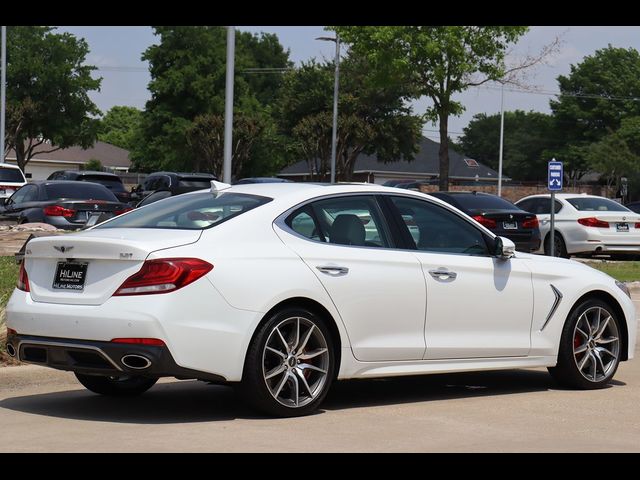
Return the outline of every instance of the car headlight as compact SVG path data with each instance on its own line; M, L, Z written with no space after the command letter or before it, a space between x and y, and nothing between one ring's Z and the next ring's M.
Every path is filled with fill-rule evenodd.
M629 290L625 283L617 281L615 281L615 283L630 299L631 297L631 295Z

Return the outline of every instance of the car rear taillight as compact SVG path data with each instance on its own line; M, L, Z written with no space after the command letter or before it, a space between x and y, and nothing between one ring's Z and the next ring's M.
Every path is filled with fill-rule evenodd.
M522 228L539 228L539 222L537 218L537 217L529 219L525 219L521 224Z
M155 346L159 346L164 347L165 345L164 341L160 339L152 338L115 338L111 340L111 343L128 344L138 345Z
M175 291L195 281L213 269L213 265L205 261L195 258L170 258L145 261L140 270L131 276L119 287L114 296L140 295L165 293Z
M22 291L29 292L30 290L29 281L27 273L25 268L25 264L24 260L20 263L20 267L17 282L17 288Z
M609 223L596 219L598 218L592 217L588 217L586 218L582 218L577 220L578 223L585 226L590 227L605 228L609 228Z
M638 229L640 228L640 223L635 223L635 228Z
M16 330L11 328L7 328L7 335L17 335L17 331Z
M18 187L7 185L0 185L0 189L6 190L4 191L7 193L14 192Z
M475 220L479 223L487 228L491 229L492 228L497 228L497 222L493 219L487 218L481 215L477 215L472 217Z
M113 213L117 216L130 211L134 209L130 207L126 207L126 208L113 211L115 212Z
M44 207L43 212L44 210L44 215L49 216L61 216L67 218L74 216L77 211L70 209L57 205L51 205Z

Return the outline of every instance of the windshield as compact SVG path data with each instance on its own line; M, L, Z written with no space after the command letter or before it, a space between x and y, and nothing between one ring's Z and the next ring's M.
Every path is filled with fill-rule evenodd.
M191 194L180 195L160 200L95 228L151 228L192 230L209 228L237 216L272 200L271 198L253 195L233 193L222 193L215 198L210 191Z
M47 198L51 200L64 198L66 199L97 200L101 200L117 202L117 198L109 191L104 187L100 185L80 182L73 182L60 184L52 183L45 186Z
M25 183L25 179L22 173L19 169L9 168L0 168L0 181L4 182L21 183Z
M626 212L630 212L631 210L612 200L604 198L594 197L578 197L574 198L568 198L567 201L575 208L580 211L605 211Z
M89 175L85 175L77 178L82 181L89 182L98 183L105 186L111 190L120 191L126 191L122 182L118 177Z

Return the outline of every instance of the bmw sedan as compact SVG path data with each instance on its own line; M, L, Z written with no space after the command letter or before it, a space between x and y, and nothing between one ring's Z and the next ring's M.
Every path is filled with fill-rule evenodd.
M72 371L87 389L102 395L131 396L149 390L160 377L171 376L234 385L248 403L272 415L293 416L309 414L320 405L335 380L484 370L547 367L559 384L578 389L602 388L612 380L620 362L633 358L637 326L634 307L626 287L605 274L577 262L516 252L512 241L499 237L448 203L420 193L373 185L263 184L233 186L212 182L211 189L167 198L117 217L85 231L60 237L35 238L27 244L17 286L7 306L8 352L22 361Z
M596 254L635 255L640 254L640 215L615 201L599 196L566 193L556 194L554 211L555 215L554 255L567 258L570 254ZM538 251L540 253L550 254L550 225L551 199L549 194L526 197L515 203L518 207L537 214L540 224L541 234L544 240Z

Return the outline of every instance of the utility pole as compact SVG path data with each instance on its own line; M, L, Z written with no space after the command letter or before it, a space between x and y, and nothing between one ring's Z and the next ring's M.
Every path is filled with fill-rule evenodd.
M501 196L502 184L503 154L503 148L504 126L504 82L502 82L501 95L501 114L500 135L499 156L498 179L498 190L497 192L498 196Z
M319 37L315 40L332 41L336 43L335 62L334 89L333 110L332 140L331 161L331 182L332 184L336 182L336 160L337 138L338 103L339 77L340 49L340 41L339 36L336 32L336 38L328 37Z
M5 127L6 105L6 26L1 26L1 63L0 86L0 163L4 163L5 159Z
M225 119L224 142L223 182L231 184L232 160L232 132L233 124L234 68L235 44L235 26L227 26L227 48L226 71L225 102Z

